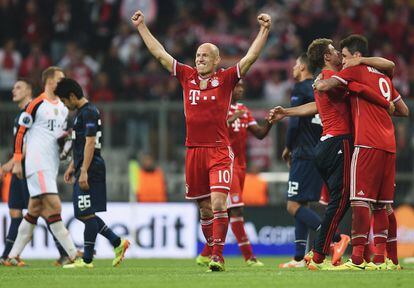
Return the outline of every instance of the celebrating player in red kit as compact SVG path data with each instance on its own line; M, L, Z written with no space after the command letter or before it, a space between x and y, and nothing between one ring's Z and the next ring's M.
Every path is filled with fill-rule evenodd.
M212 256L208 267L212 271L224 271L224 259L222 254L228 227L228 216L226 204L227 196L232 183L233 165L234 155L231 148L227 129L227 121L232 92L236 84L247 72L251 66L257 59L267 40L271 24L271 17L266 14L260 14L257 19L260 25L259 32L245 56L237 64L225 70L217 69L220 62L219 49L211 43L204 43L198 47L195 59L195 68L180 63L171 56L149 31L144 21L144 14L138 10L132 17L132 22L138 31L149 51L162 65L166 69L179 80L183 88L184 111L186 119L187 134L186 139L186 198L196 200L199 207L201 219L201 227L208 244L212 247Z

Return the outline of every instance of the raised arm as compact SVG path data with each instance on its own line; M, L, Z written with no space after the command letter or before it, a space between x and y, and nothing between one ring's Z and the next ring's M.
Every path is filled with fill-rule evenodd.
M255 39L251 45L246 55L239 61L241 75L244 76L259 56L267 40L269 33L271 25L271 19L270 15L266 14L260 14L257 18L260 25L260 29Z
M173 57L169 54L166 51L162 45L151 33L146 25L144 21L144 14L139 10L132 16L131 20L133 24L137 29L143 41L151 54L160 62L163 67L171 73L173 70Z
M383 72L388 76L391 78L393 77L395 67L395 63L394 62L384 58L380 57L357 57L346 60L343 67L344 69L348 67L356 66L361 64L373 67Z

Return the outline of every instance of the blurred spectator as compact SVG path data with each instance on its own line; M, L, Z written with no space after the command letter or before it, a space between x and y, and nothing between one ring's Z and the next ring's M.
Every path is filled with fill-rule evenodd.
M116 48L118 53L118 58L122 61L125 66L129 66L130 63L137 62L136 58L139 54L138 49L141 43L141 39L136 32L132 33L132 29L126 22L122 22L119 28L119 33L113 38L112 42L112 46Z
M136 196L137 202L166 202L167 198L165 182L164 174L161 168L157 167L152 156L149 154L143 154L140 158L140 166L138 171Z
M59 63L58 66L65 70L67 76L72 78L78 82L85 91L87 95L90 95L92 89L93 77L99 70L100 66L98 62L94 60L91 56L85 54L83 50L78 48L78 47L73 41L67 45L66 55L63 58Z
M19 38L18 28L19 28L18 24L18 20L17 13L18 10L16 6L15 1L11 0L0 0L0 42L5 39L14 38Z
M64 0L58 0L56 4L52 18L53 30L53 36L51 44L51 55L52 59L55 63L63 57L65 50L65 44L70 38L70 28L72 17L68 1Z
M15 48L15 44L14 40L9 39L5 43L1 49L0 47L0 99L4 101L8 94L10 94L14 84L17 80L18 76L18 71L19 71L22 59L21 58L21 54Z
M30 46L34 43L42 43L46 40L47 36L46 26L45 19L41 14L42 13L39 9L38 2L34 0L28 0L25 5L24 10L23 17L21 18L22 32L22 41L23 53L26 54L30 50Z
M264 206L268 204L267 183L260 175L260 171L258 167L259 166L251 165L249 171L246 175L245 180L243 191L243 201L246 206Z
M106 73L102 72L96 76L95 85L95 86L91 95L91 101L94 102L110 102L114 100L114 93L110 87L109 86L108 76Z
M44 53L43 53L39 44L32 44L30 53L23 61L20 68L20 76L28 78L34 83L39 84L41 83L41 74L47 67L51 66L51 59Z
M290 82L286 80L281 71L271 71L269 78L265 80L264 85L264 98L270 103L277 105L282 104L287 102L289 90L291 86Z

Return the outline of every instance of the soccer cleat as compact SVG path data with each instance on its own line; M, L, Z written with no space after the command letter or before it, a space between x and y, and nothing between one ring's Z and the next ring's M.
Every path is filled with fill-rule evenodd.
M386 258L386 262L385 260L387 270L400 270L403 268L399 265L401 264L394 264L392 260L388 258Z
M279 268L303 268L307 265L306 264L305 260L303 260L297 261L293 259L291 261L284 263L279 264Z
M342 256L345 252L348 245L350 241L350 237L349 236L345 234L342 234L340 235L341 239L340 241L334 244L333 252L332 257L332 261L333 265L334 265L339 262Z
M337 266L332 266L329 270L339 271L340 270L365 270L366 265L367 265L365 261L362 263L358 265L359 264L354 264L352 261L352 259L349 259L348 261L341 265Z
M199 255L196 258L196 264L200 266L208 266L211 260L209 256L205 256Z
M0 258L0 266L3 266L7 259L5 258Z
M26 266L25 262L24 262L18 257L14 258L9 258L2 264L5 266L11 266L20 267L24 267Z
M54 262L54 266L60 267L65 265L73 263L73 261L67 256L60 256L60 258L59 258Z
M256 257L253 257L249 259L246 262L247 266L252 267L261 267L265 266L264 263L263 263L255 258Z
M304 259L306 263L306 265L308 265L312 259L314 254L312 250L308 252L304 257Z
M129 248L130 244L129 240L123 239L118 247L114 248L115 256L114 261L113 259L112 265L113 267L117 267L123 260L125 255L126 250Z
M83 268L92 268L94 267L92 262L90 263L85 263L83 259L81 258L77 258L73 263L67 264L62 266L62 268L66 269Z
M225 271L224 260L218 256L217 255L213 255L209 264L209 270L213 271L214 272L220 272Z
M366 264L365 269L366 270L372 271L373 270L387 270L387 265L384 261L384 263L376 264L372 262L370 262Z
M331 262L326 259L321 263L316 263L312 258L307 266L308 268L308 269L313 271L320 270L329 270L333 267L331 263Z

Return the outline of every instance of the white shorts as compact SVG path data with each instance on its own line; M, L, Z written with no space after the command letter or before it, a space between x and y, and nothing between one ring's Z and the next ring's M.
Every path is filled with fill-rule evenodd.
M45 171L38 171L34 173L27 177L27 182L29 193L31 198L39 196L43 194L58 193L56 180L57 176L53 171L47 170Z

